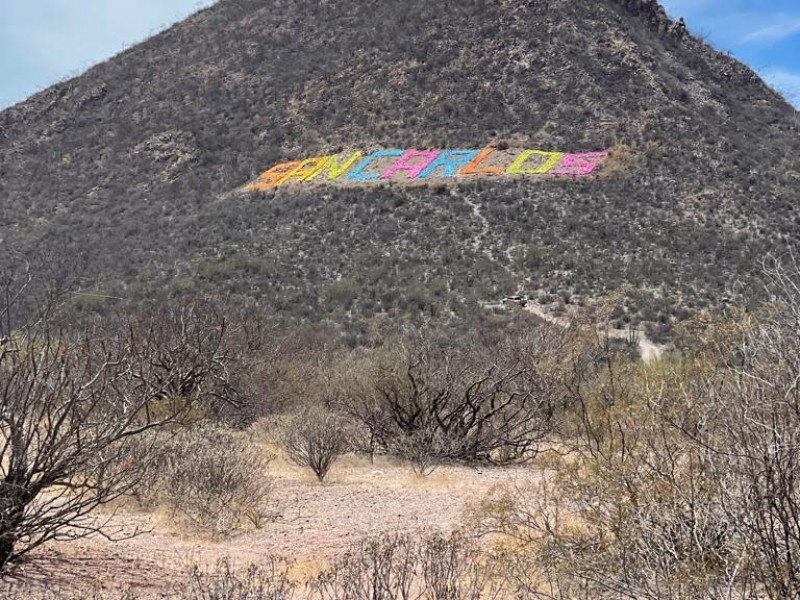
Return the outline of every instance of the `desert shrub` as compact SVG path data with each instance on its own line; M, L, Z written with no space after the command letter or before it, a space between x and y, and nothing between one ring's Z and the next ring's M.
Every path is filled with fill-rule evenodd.
M310 587L314 594L322 600L392 600L410 597L415 573L415 550L412 540L406 536L387 536L364 541L358 548L346 553L310 583Z
M211 390L226 377L227 357L220 350L224 327L210 332L198 315L199 305L186 304L174 310L168 309L136 319L126 317L117 321L115 329L98 327L79 334L63 331L57 338L50 335L56 327L43 316L20 331L9 332L0 343L0 541L0 571L42 545L54 540L75 540L101 531L108 539L115 536L106 519L93 515L98 508L124 497L139 484L140 469L125 459L135 457L134 448L150 457L149 443L157 432L164 432L185 421L214 394ZM15 281L0 274L0 293L5 303L0 312L11 313L15 296L26 294L26 284L17 290ZM50 313L49 300L42 300L43 314Z
M606 374L582 395L586 407L568 464L560 473L537 477L530 485L517 487L490 497L480 508L483 531L502 531L513 543L513 552L507 544L496 556L518 588L517 593L539 598L651 598L655 600L736 597L751 590L748 576L741 577L747 559L735 530L735 522L725 509L708 452L691 443L670 421L680 417L687 426L697 416L682 398L681 383L688 384L704 374L694 366L674 365L659 372L636 373L621 368L614 383ZM647 396L647 383L659 392L660 397Z
M0 600L75 600L79 598L83 600L140 600L141 596L131 590L111 592L105 587L96 582L90 586L83 585L78 597L74 589L64 582L42 581L32 578L28 579L14 575L0 580Z
M220 560L213 569L204 570L196 566L192 567L189 572L189 585L185 587L180 596L180 600L292 600L295 595L295 584L289 579L286 562L276 557L271 557L259 565L251 565L243 571L236 571L228 558Z
M387 451L409 459L416 468L427 472L436 461L452 460L470 462L508 463L535 457L540 441L551 432L562 398L559 377L565 346L563 331L549 326L539 326L495 340L480 339L477 335L443 339L429 331L422 331L415 337L351 365L331 387L334 402L353 419L369 430L376 444Z
M388 449L391 453L407 461L415 475L422 477L426 477L434 471L443 457L447 457L457 453L457 446L460 442L456 439L448 439L440 429L431 423L427 425L416 429L405 435L395 437L390 441Z
M247 526L260 527L270 515L267 505L271 490L271 483L266 472L270 458L259 449L246 434L218 427L200 426L190 429L176 431L159 444L157 453L140 465L146 474L136 497L147 508L161 507L167 510L171 517L181 519L194 531L216 537L223 536Z
M313 597L323 600L403 600L411 598L429 598L433 600L476 600L480 598L491 600L499 596L502 586L490 564L482 560L480 551L471 539L459 533L448 536L437 534L415 537L404 535L389 535L368 539L342 557L308 584Z
M771 266L765 281L776 301L756 314L739 313L736 321L717 318L691 323L681 335L695 340L691 349L644 366L607 353L590 357L593 368L579 365L570 387L577 416L568 465L559 474L542 478L532 489L515 489L482 504L484 531L501 531L520 546L515 558L497 557L512 568L523 593L544 598L651 598L655 600L698 598L793 598L800 594L800 575L795 558L800 550L800 460L800 395L796 389L800 373L800 291L800 269Z
M238 412L243 417L241 425L249 425L264 417L273 417L290 411L300 397L307 404L315 404L324 396L325 386L323 375L329 363L335 362L345 350L341 335L327 324L305 325L293 323L276 316L255 303L248 303L244 309L240 309L231 318L232 326L238 342L239 359L235 371L235 388L248 399L247 406Z
M281 440L281 445L291 461L298 465L311 468L319 481L323 481L329 470L335 461L348 450L349 445L345 422L335 414L318 407L313 407L297 414L288 422Z
M427 593L426 597L432 600L472 600L497 598L502 592L505 584L494 569L485 562L481 549L461 532L456 531L449 536L434 534L423 539L420 545L419 553L420 569Z

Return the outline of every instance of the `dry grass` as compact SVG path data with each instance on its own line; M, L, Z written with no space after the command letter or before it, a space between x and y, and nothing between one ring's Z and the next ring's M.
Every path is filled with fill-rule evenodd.
M304 585L321 574L325 570L331 566L332 562L330 558L324 557L307 556L296 560L290 563L288 571L289 578L299 586Z

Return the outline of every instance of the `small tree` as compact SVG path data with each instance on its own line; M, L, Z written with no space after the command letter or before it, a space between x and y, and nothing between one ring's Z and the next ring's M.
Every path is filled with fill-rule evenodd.
M410 460L415 467L421 466L424 474L435 461L452 460L470 463L485 462L504 464L532 459L539 450L539 444L553 429L554 420L563 403L561 363L566 361L566 336L561 330L545 325L509 337L490 347L479 339L458 342L438 339L426 331L399 346L397 350L372 368L367 381L341 384L333 390L334 401L350 416L368 429L376 445Z
M94 509L113 500L130 489L136 479L137 469L116 459L134 437L174 417L166 414L157 420L148 415L147 404L153 398L145 396L131 397L119 388L124 375L121 359L113 355L93 356L83 348L70 347L45 339L10 342L0 349L0 510L0 568L50 540L78 538L101 530L99 524L88 516Z
M333 463L348 450L348 437L345 430L345 424L342 419L332 413L315 408L300 413L291 419L284 433L282 440L282 446L291 461L298 465L311 468L319 480L323 481Z
M96 518L94 510L133 490L146 470L133 458L133 447L146 457L152 450L139 443L146 432L180 421L197 406L206 404L227 376L227 357L219 353L217 343L208 343L222 338L224 326L206 331L194 326L193 311L183 307L170 322L177 324L167 346L159 342L162 321L158 318L136 325L127 322L115 332L97 332L92 336L49 335L45 325L20 330L0 346L0 569L50 540L77 539L95 533L107 536L104 520Z

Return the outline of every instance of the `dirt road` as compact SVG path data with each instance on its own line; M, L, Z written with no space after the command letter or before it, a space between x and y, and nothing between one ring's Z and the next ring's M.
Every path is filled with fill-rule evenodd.
M656 344L650 340L640 331L638 334L638 344L640 355L643 361L649 362L660 358L666 348ZM534 314L544 320L563 327L567 327L571 326L571 322L567 319L562 317L556 317L545 312L537 305L530 302L523 309ZM622 329L618 329L611 328L602 330L611 338L616 339L627 340L629 337L629 331Z

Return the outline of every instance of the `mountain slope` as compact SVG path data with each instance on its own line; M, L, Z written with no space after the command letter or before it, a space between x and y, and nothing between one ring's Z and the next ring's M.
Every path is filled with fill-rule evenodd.
M74 79L57 85L0 114L0 231L5 243L26 249L48 244L88 254L87 285L131 299L204 290L225 290L269 297L288 310L302 315L400 313L420 310L436 314L469 313L475 305L521 287L551 301L585 302L629 282L626 305L616 314L666 325L725 296L746 297L763 254L795 248L800 234L800 146L797 113L746 67L693 39L667 33L671 23L641 0L475 0L443 5L422 1L365 0L361 2L226 0ZM611 156L599 177L580 180L487 178L455 185L347 187L292 186L265 193L241 193L241 188L272 164L354 148L479 148L504 139L532 148L573 152L611 149Z

